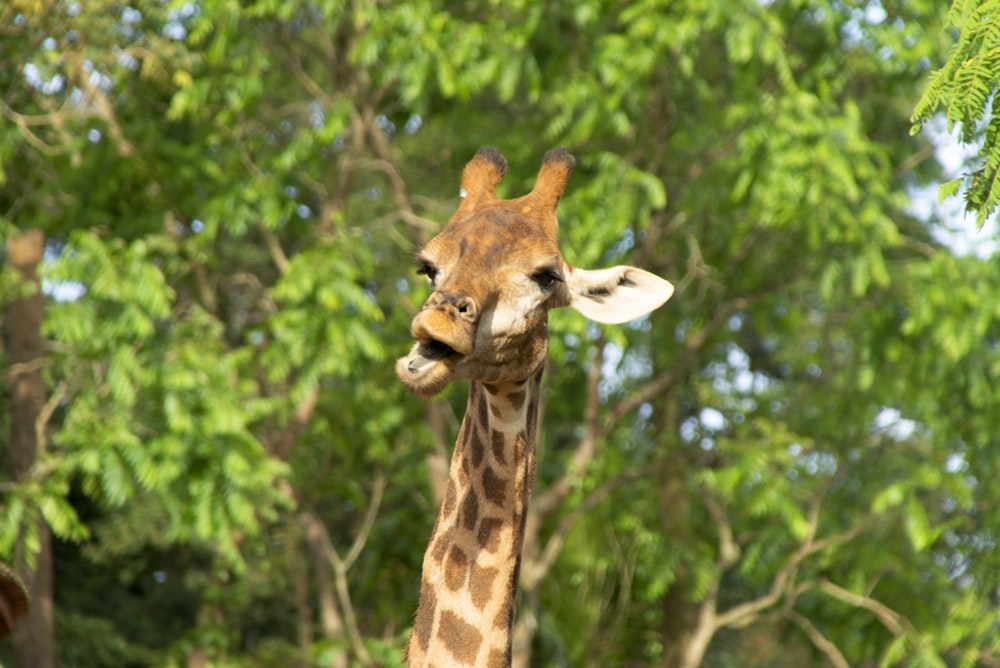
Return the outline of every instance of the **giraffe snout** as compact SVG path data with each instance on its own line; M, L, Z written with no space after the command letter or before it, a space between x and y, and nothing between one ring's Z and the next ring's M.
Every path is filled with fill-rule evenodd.
M475 323L478 315L478 309L475 300L470 297L457 295L453 293L439 291L433 294L424 305L424 309L432 309L443 312L453 318Z
M433 355L440 358L441 345L463 356L473 353L475 333L474 323L461 315L453 305L443 308L426 307L416 315L411 326L411 335Z

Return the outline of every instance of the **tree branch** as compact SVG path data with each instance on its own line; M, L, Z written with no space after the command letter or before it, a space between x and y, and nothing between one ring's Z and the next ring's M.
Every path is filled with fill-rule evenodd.
M825 578L822 578L816 582L819 589L833 597L855 607L860 607L871 611L888 630L896 636L905 635L916 638L919 634L914 626L902 615L896 612L877 600L870 597L855 594L834 584Z
M29 127L37 125L49 125L53 123L56 115L63 112L52 112L38 116L27 116L17 113L0 98L0 113L18 127L22 136L35 148L47 156L57 156L67 152L70 148L48 144L32 131Z
M325 525L315 512L309 509L303 511L301 516L306 525L308 536L313 543L320 547L333 571L337 596L343 616L344 627L353 651L363 665L371 666L375 665L364 644L362 635L358 627L347 579L347 572L363 548L374 520L384 487L384 478L380 472L376 478L375 488L372 499L361 530L350 548L347 559L341 558L332 541Z
M344 571L349 570L364 548L373 525L379 511L385 488L385 477L382 471L377 471L373 485L373 489L368 509L357 536L343 561Z
M400 215L405 222L425 232L438 230L440 226L438 222L424 218L416 214L410 202L405 182L394 164L384 157L377 159L365 159L345 160L342 167L346 170L368 169L380 172L386 176L391 187L392 194Z
M563 474L535 499L530 510L539 518L546 516L562 503L571 490L573 480L583 475L595 452L600 429L599 421L600 409L599 385L603 363L603 351L605 340L602 334L596 342L596 353L588 371L584 415L584 432Z
M786 593L787 589L797 573L798 568L805 559L811 555L851 540L866 527L865 523L859 524L847 531L829 536L817 541L815 537L818 525L820 508L827 488L823 488L810 501L808 525L806 535L799 547L776 573L769 591L759 598L733 607L716 617L715 624L716 630L727 626L742 627L753 622L760 612L775 605ZM797 594L802 592L796 587Z
M591 510L605 500L613 490L623 483L638 477L639 471L626 471L606 481L586 497L581 504L563 517L545 545L540 556L536 559L526 560L522 567L522 583L526 590L532 590L537 584L548 572L560 553L567 537L577 522Z
M717 562L717 568L721 574L737 563L740 557L740 547L736 542L724 508L713 499L706 488L702 487L703 497L706 508L718 528L719 536L719 556Z
M798 626L806 635L815 647L824 654L830 663L835 668L850 668L850 665L835 644L822 635L808 619L792 610L789 610L785 616Z
M46 429L47 425L50 420L52 415L65 396L67 389L67 382L64 380L60 382L55 391L42 408L36 418L35 423L37 456L40 458L46 453L48 444Z
M304 431L317 405L320 392L318 383L303 398L294 409L292 419L282 432L273 449L272 454L282 460L287 460L290 455L295 442Z
M274 263L282 275L286 275L288 271L289 261L281 246L277 237L265 224L259 224L258 229L263 238Z
M8 368L8 381L13 382L18 376L30 374L40 370L49 364L47 357L39 357L28 362L10 364Z

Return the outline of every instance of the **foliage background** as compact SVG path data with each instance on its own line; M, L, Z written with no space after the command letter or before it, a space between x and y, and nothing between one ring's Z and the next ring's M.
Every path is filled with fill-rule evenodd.
M945 180L932 135L910 136L910 117L932 70L944 62L956 33L937 0L709 0L551 3L478 1L146 2L11 0L0 11L0 234L9 240L32 228L46 236L42 444L26 473L0 458L0 557L30 566L50 548L54 582L56 666L388 665L399 662L418 593L420 559L436 513L435 490L465 403L462 386L426 405L401 390L391 362L409 347L409 319L426 294L409 258L453 211L461 167L481 145L498 145L512 165L500 194L514 197L529 188L544 150L562 143L579 159L561 208L563 251L570 263L591 267L626 261L658 272L679 286L673 301L649 318L621 328L599 328L570 313L554 313L538 480L525 552L516 655L518 666L991 666L1000 663L997 499L1000 277L994 256L958 253L940 241L944 221L911 205L917 191ZM6 330L25 285L6 265L0 279ZM13 397L0 392L0 448L15 458ZM13 380L15 353L5 336L4 365ZM6 645L0 660L13 665L16 647Z

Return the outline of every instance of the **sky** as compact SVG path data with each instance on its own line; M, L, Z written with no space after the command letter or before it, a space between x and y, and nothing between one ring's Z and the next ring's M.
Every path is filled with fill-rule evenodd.
M965 212L961 193L939 202L938 185L910 190L912 214L928 223L936 240L952 249L955 254L962 256L973 254L982 259L992 256L999 249L997 214L990 216L982 228L977 227L975 214ZM946 180L957 178L970 171L970 165L976 162L981 143L964 145L958 139L958 129L948 132L944 115L938 114L925 125L923 131L935 147L935 158L942 165Z

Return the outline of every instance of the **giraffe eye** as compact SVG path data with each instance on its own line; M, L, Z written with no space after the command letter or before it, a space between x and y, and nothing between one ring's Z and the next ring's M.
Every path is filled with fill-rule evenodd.
M562 281L561 277L556 270L548 268L535 272L531 277L543 290L550 290L556 282Z
M416 273L426 276L433 287L438 273L438 269L429 263L423 262L418 267Z

